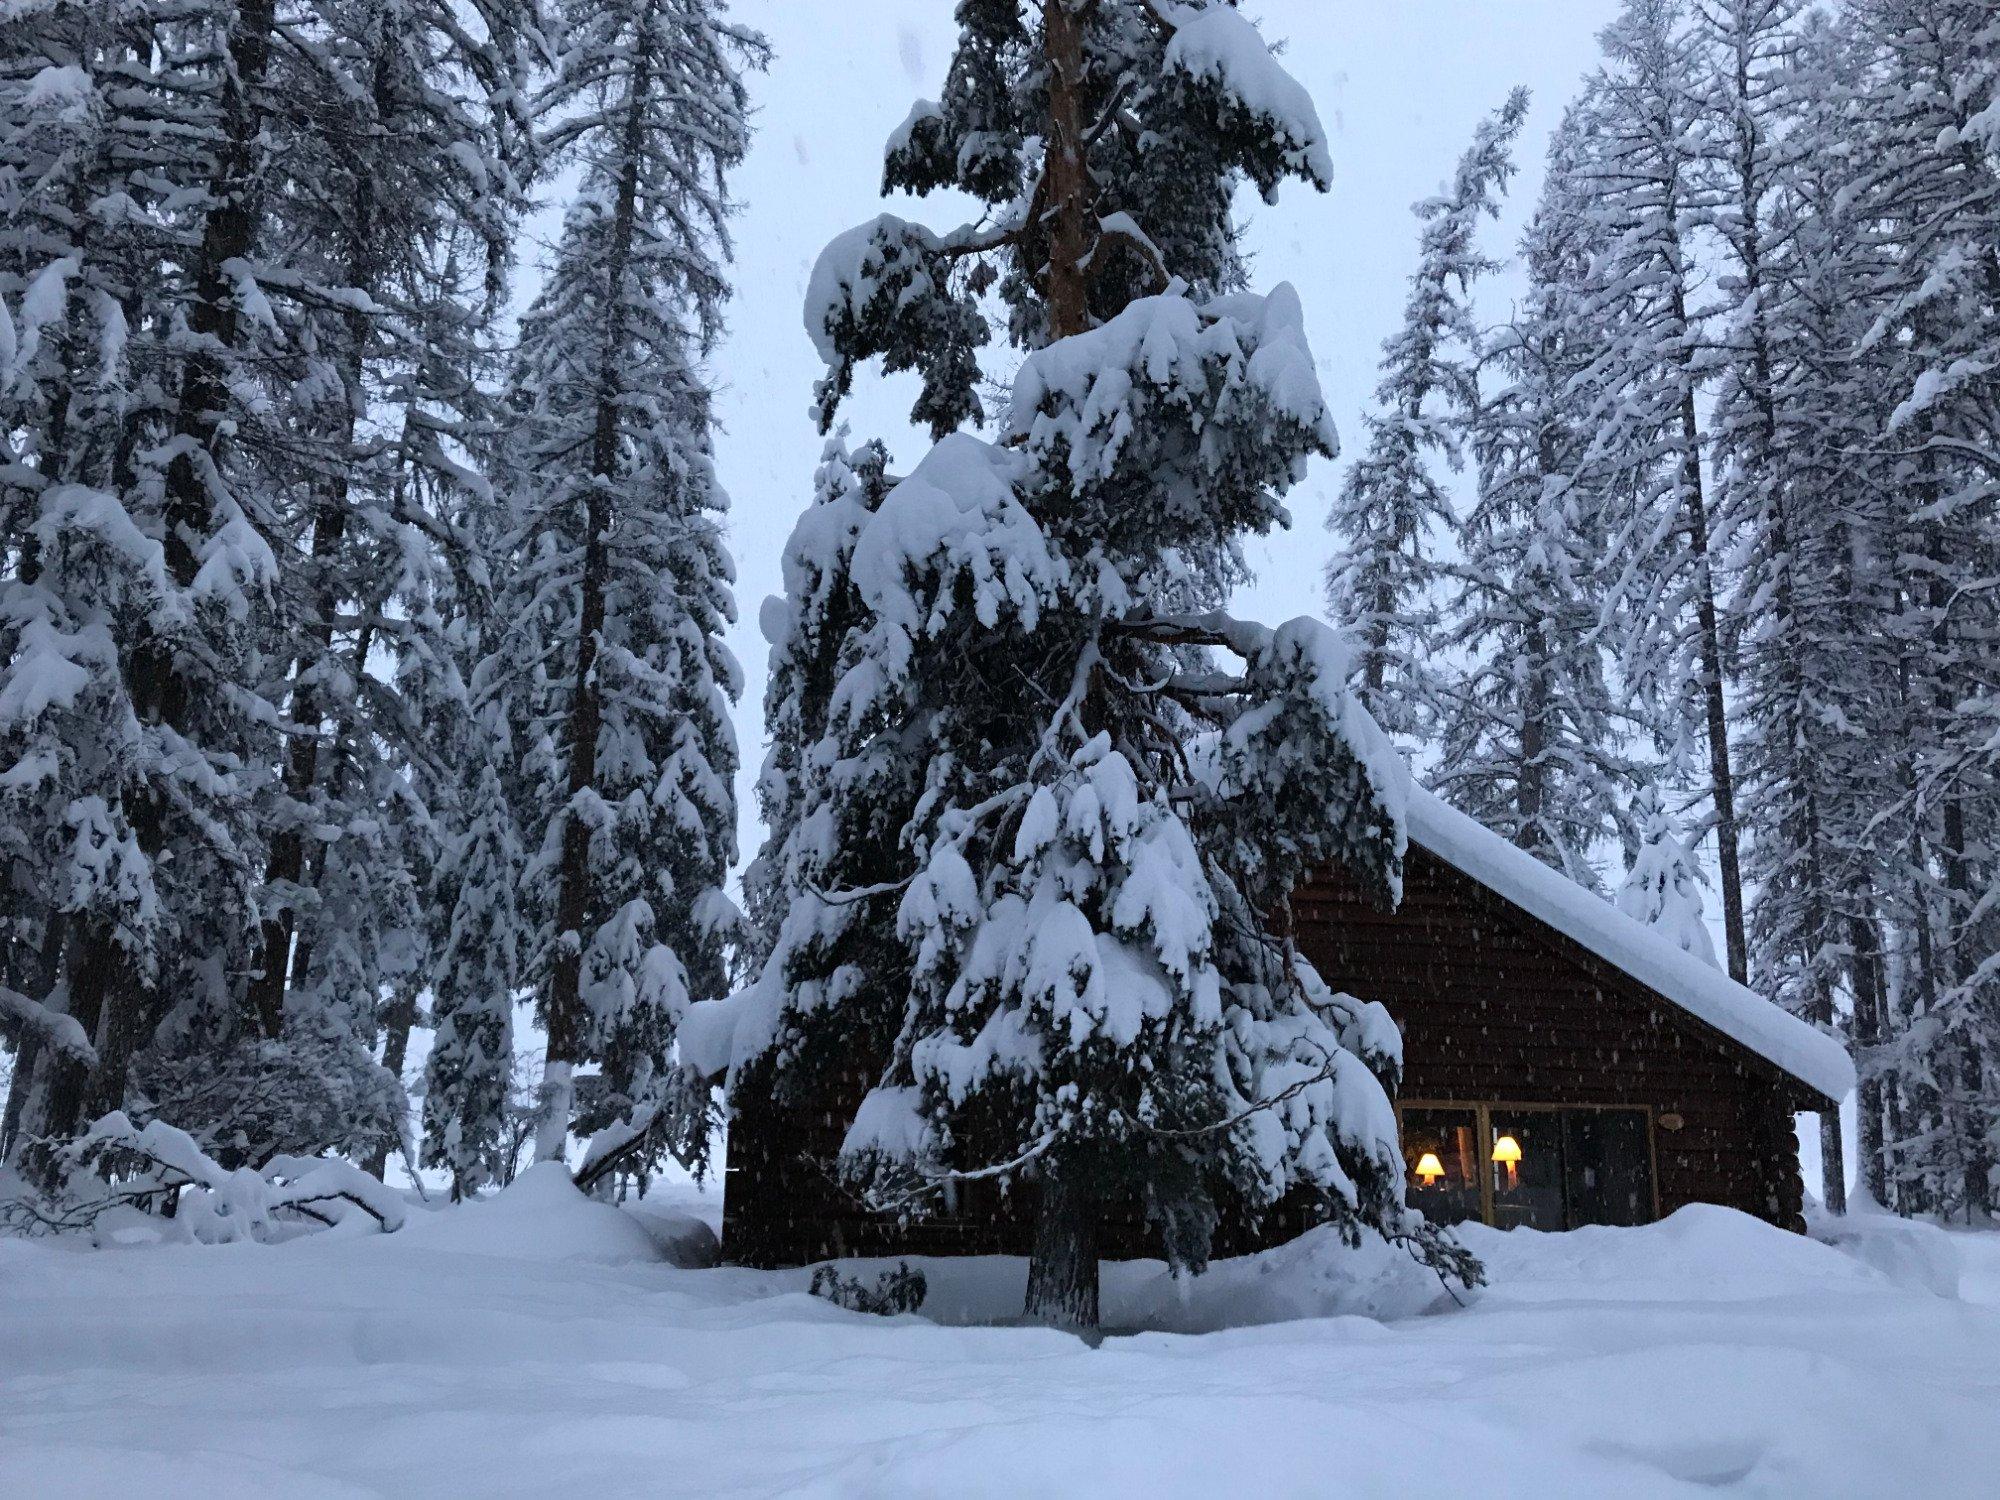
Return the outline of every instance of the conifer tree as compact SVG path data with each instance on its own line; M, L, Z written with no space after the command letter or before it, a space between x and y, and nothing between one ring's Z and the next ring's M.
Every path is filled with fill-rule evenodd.
M508 30L523 6L488 0L470 29L460 8L418 0L360 0L285 16L268 3L53 5L8 15L5 151L13 210L0 303L21 298L38 367L5 420L29 461L9 469L9 538L30 537L21 616L49 624L7 644L7 677L45 685L9 725L50 748L30 757L64 783L18 784L48 819L17 889L40 893L41 980L99 1047L19 1068L13 1138L59 1136L134 1096L233 1160L342 1146L366 1154L397 1133L401 1092L373 1057L380 999L416 974L416 890L427 818L410 749L426 741L421 710L376 674L380 652L395 653L394 687L424 674L408 642L435 629L446 531L413 469L461 473L443 449L453 424L406 371L452 364L454 350L416 344L447 322L457 282L433 273L468 236L493 244L505 231L508 125L493 120L518 95ZM426 436L386 461L369 419L391 368ZM371 493L356 525L345 548L319 524L338 490ZM328 848L320 876L282 851L306 827ZM266 919L279 920L285 951L273 990ZM326 766L317 787L290 774L308 750ZM292 945L292 915L312 912L317 935Z
M762 39L726 21L714 0L577 0L560 11L566 37L558 79L543 102L551 158L581 160L584 173L540 295L526 317L511 377L509 578L486 678L506 686L525 752L527 978L535 987L548 1037L537 1160L560 1159L569 1130L659 1116L675 1027L691 996L722 991L724 950L738 919L723 886L734 855L734 747L728 709L740 675L720 635L735 613L720 520L726 502L712 468L711 399L699 363L721 329L729 205L722 180L748 147L744 67L762 59ZM601 1064L603 1088L590 1113L575 1115L574 1070L583 1061Z
M1703 909L1701 872L1672 816L1668 812L1656 788L1644 786L1633 800L1630 819L1637 836L1637 847L1615 901L1619 909L1634 920L1653 928L1679 948L1713 967L1717 964Z
M1888 627L1896 647L1898 712L1894 723L1905 785L1893 819L1902 855L1891 878L1902 917L1906 981L1898 1032L1887 1048L1907 1108L1893 1144L1907 1205L1977 1218L1990 1213L2000 1035L2000 994L1993 955L2000 947L1991 846L2000 815L1992 705L1996 701L1995 594L1996 531L1990 490L2000 427L2000 388L1986 368L1984 333L2000 310L1993 136L1996 28L1990 7L1970 1L1854 0L1846 16L1851 42L1863 60L1853 191L1876 236L1880 265L1873 322L1860 341L1870 370L1894 401L1874 440L1893 460L1891 577L1897 602Z
M1245 176L1268 196L1289 176L1327 184L1328 151L1309 99L1233 5L966 0L943 101L919 103L887 148L887 188L964 190L988 206L981 222L942 233L885 214L832 242L811 277L807 323L829 365L818 396L825 424L865 358L916 371L936 446L899 482L836 451L787 553L787 601L764 622L776 645L774 728L800 741L774 758L766 792L793 817L776 870L784 921L758 982L730 1004L736 1091L840 1071L826 1045L893 1039L847 1133L840 1168L877 1206L920 1213L963 1183L1032 1183L1035 1219L1028 1314L1060 1325L1096 1324L1099 1227L1114 1212L1150 1219L1174 1267L1200 1269L1223 1207L1253 1217L1296 1189L1346 1230L1406 1237L1431 1263L1475 1276L1464 1252L1402 1207L1401 1166L1383 1080L1398 1069L1396 1034L1379 1007L1327 992L1274 918L1305 869L1337 862L1387 902L1398 891L1403 767L1345 686L1350 666L1334 635L1308 619L1268 631L1202 606L1240 567L1240 538L1284 522L1277 496L1335 444L1292 292L1248 293L1230 229L1231 189ZM1025 353L992 442L960 429L979 414L977 350L988 334L977 295L992 286ZM1229 652L1234 671L1192 652Z
M1511 322L1483 340L1483 376L1494 388L1469 417L1479 495L1461 530L1462 559L1450 569L1446 640L1464 667L1446 678L1433 787L1447 800L1589 889L1599 885L1590 850L1618 822L1617 788L1629 773L1620 746L1625 727L1611 700L1601 617L1605 518L1576 482L1590 433L1577 419L1576 387L1597 354L1593 321L1584 315L1579 290L1595 244L1576 158L1587 142L1587 119L1571 113L1554 135L1541 203L1522 245L1530 289Z
M1719 537L1705 467L1703 342L1707 309L1698 305L1693 235L1703 208L1694 169L1694 86L1700 59L1682 0L1630 0L1601 38L1607 61L1588 84L1586 104L1594 119L1591 157L1583 169L1603 246L1590 275L1591 315L1606 329L1603 352L1581 388L1594 434L1583 483L1611 519L1607 556L1613 562L1607 607L1618 623L1620 665L1628 689L1652 711L1663 743L1678 774L1701 779L1713 806L1729 973L1740 981L1748 975L1734 776L1730 747Z
M1470 301L1475 283L1496 266L1475 243L1481 222L1495 216L1514 167L1510 151L1526 114L1528 94L1517 89L1498 112L1481 123L1445 194L1415 205L1422 228L1420 255L1398 332L1385 342L1375 410L1363 419L1370 437L1366 451L1348 470L1327 523L1339 540L1327 577L1328 618L1356 634L1364 704L1386 729L1413 740L1428 740L1440 695L1432 659L1440 647L1439 603L1446 566L1438 554L1456 541L1457 522L1440 464L1454 474L1463 466L1462 435L1479 403L1477 363L1479 338Z
M451 1172L453 1197L462 1197L502 1175L506 1167L505 1111L512 1092L514 1059L513 1007L519 981L522 940L515 895L524 863L513 807L496 762L497 744L480 756L463 832L448 847L436 873L439 894L450 893L448 914L432 968L432 1015L435 1032L426 1064L423 1104L423 1162Z

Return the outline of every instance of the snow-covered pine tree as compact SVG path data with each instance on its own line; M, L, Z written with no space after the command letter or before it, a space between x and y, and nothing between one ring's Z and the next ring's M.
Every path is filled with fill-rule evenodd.
M131 1060L165 1016L240 968L232 959L249 906L257 798L268 741L258 629L277 571L278 517L251 454L270 459L284 408L259 401L261 373L283 363L281 333L252 271L261 166L276 137L264 118L274 27L269 3L38 5L7 16L9 205L8 274L29 347L14 339L7 426L27 462L9 467L13 537L25 538L31 565L8 576L8 619L25 627L7 651L9 726L33 739L27 761L12 756L12 790L39 803L34 891L40 894L53 988L95 1049L91 1060L48 1052L33 1069L18 1136L56 1136L124 1102Z
M787 553L787 600L767 610L779 742L765 790L790 822L759 904L785 917L759 981L722 1009L733 1030L734 1096L855 1065L826 1049L894 1038L846 1136L842 1170L875 1203L917 1213L969 1179L1033 1188L1029 1315L1068 1326L1096 1323L1098 1226L1112 1212L1151 1219L1175 1268L1200 1269L1222 1206L1252 1217L1296 1190L1346 1230L1406 1237L1433 1265L1476 1276L1463 1250L1404 1209L1394 1118L1381 1079L1399 1068L1397 1037L1381 1008L1329 993L1289 944L1279 913L1307 868L1339 863L1388 901L1399 889L1403 766L1346 687L1350 664L1332 632L1307 619L1270 631L1197 607L1239 568L1239 538L1285 522L1277 496L1335 444L1292 292L1243 292L1228 207L1240 177L1272 195L1287 176L1326 185L1327 146L1309 99L1231 4L965 0L943 102L919 102L888 145L887 187L968 192L989 207L981 222L942 234L886 214L833 241L812 275L806 321L829 366L819 394L823 424L869 356L922 377L917 413L940 437L899 482L836 450ZM1024 358L993 442L956 429L978 414L979 291L997 283ZM1196 648L1234 653L1240 670L1190 658Z
M729 716L740 674L721 637L734 611L711 448L711 399L698 363L720 330L727 252L725 175L748 147L744 67L762 61L758 35L728 22L716 0L576 0L559 7L564 39L558 78L542 101L550 159L581 161L583 175L540 294L525 318L511 376L509 571L488 671L517 714L526 774L525 978L535 987L548 1037L537 1160L561 1159L570 1128L668 1118L669 1052L688 997L722 992L724 949L739 918L723 887L735 853L734 746ZM591 1116L573 1118L575 1068L600 1062L604 1084ZM705 1145L705 1126L678 1143L684 1150Z
M1448 643L1460 668L1443 676L1438 760L1429 782L1447 800L1587 888L1600 888L1591 848L1617 825L1619 788L1629 774L1620 744L1624 729L1609 692L1601 611L1604 516L1573 483L1590 435L1577 418L1576 386L1596 354L1594 323L1584 315L1578 292L1592 251L1591 224L1576 161L1588 138L1588 118L1571 112L1552 138L1542 197L1522 246L1530 287L1511 322L1482 340L1482 379L1494 388L1472 415L1471 445L1477 462L1478 498L1461 529L1461 558L1449 568Z
M491 724L465 809L464 828L448 845L436 871L436 891L449 900L447 921L431 964L433 1042L425 1066L422 1163L450 1171L454 1198L461 1197L504 1175L513 1146L506 1134L506 1110L512 1092L514 1061L513 1011L523 943L515 894L525 865L514 810L499 769L505 722Z
M70 986L72 947L85 944L101 955L111 934L123 934L129 949L147 952L160 912L149 869L137 851L126 798L145 746L121 668L120 635L129 618L154 609L168 591L157 551L135 523L134 417L144 356L131 335L138 298L151 287L142 267L168 250L165 230L142 215L95 216L89 210L126 189L114 142L144 136L160 103L148 77L153 5L133 3L14 11L0 18L0 524L0 855L7 863L0 887L10 943L7 1016L19 1039L0 1150L75 1120L92 1069L102 985ZM122 88L109 86L119 68L130 67Z
M2000 174L1994 149L2000 22L1980 0L1854 0L1845 13L1850 40L1863 60L1865 87L1857 96L1854 185L1884 259L1873 325L1861 341L1868 365L1896 402L1874 440L1893 460L1893 569L1901 603L1890 624L1899 655L1900 738L1906 790L1895 817L1903 857L1893 879L1904 928L1899 1032L1888 1051L1906 1107L1895 1141L1899 1198L1906 1206L1977 1217L1990 1213L2000 1059L2000 920L1992 849L2000 821L1999 739L1993 733L2000 672L2000 599L1990 585L2000 548L1992 496L2000 438L2000 386L1989 368L1987 330L2000 314Z
M508 0L466 8L413 0L354 0L291 16L266 1L53 5L9 15L6 54L27 124L5 126L18 225L59 227L65 242L32 231L10 242L7 274L35 314L36 345L89 377L56 400L14 386L32 410L7 425L34 457L14 474L40 598L24 607L59 626L30 653L8 648L9 672L59 657L106 688L79 718L75 670L33 673L57 689L24 717L73 748L33 763L61 768L66 786L20 784L56 821L30 889L52 895L40 919L52 983L100 1045L87 1073L71 1061L29 1087L42 1101L14 1134L58 1134L126 1100L133 1068L147 1108L171 1112L228 1159L380 1141L402 1106L370 1052L383 988L416 973L414 893L422 861L406 851L424 822L407 751L425 740L409 696L378 675L386 647L399 684L425 674L403 640L432 631L448 535L414 471L452 472L446 412L430 404L394 480L371 412L403 370L456 363L454 347L433 342L457 283L418 280L467 239L492 241L510 197L502 141L518 139ZM321 955L322 982L271 991L259 923L306 908L324 927L286 955L295 980ZM272 848L304 826L339 829L319 877ZM347 507L370 546L344 547L320 525L336 492L370 499ZM336 797L287 781L303 747L313 747Z
M1718 384L1711 420L1713 489L1721 530L1737 537L1741 567L1730 612L1743 628L1737 693L1746 877L1757 895L1748 912L1750 974L1762 993L1824 1029L1837 1029L1838 994L1856 986L1844 896L1858 877L1849 860L1863 855L1856 817L1879 799L1856 775L1855 728L1869 723L1866 628L1853 614L1854 567L1849 506L1868 445L1854 424L1866 403L1838 412L1825 398L1821 363L1860 333L1851 311L1828 304L1829 279L1859 295L1851 270L1852 216L1817 188L1812 153L1831 155L1836 136L1816 139L1797 116L1798 0L1723 0L1695 17L1704 65L1696 107L1700 175L1723 270L1714 283ZM1844 1153L1838 1111L1821 1120L1826 1206L1844 1209Z
M433 802L449 803L458 771L441 750L461 737L449 720L463 713L463 689L443 636L469 582L456 576L471 559L455 520L485 489L464 460L486 403L477 377L521 196L529 134L524 91L538 33L531 0L483 0L475 27L448 0L341 0L293 30L300 63L287 74L294 101L322 126L288 153L291 170L316 190L279 196L270 206L273 236L294 247L294 274L272 285L272 296L294 306L303 363L293 390L304 435L317 459L294 517L300 540L285 575L275 651L288 663L282 776L270 810L249 1008L266 1036L294 1028L329 1033L327 1004L346 1019L358 1049L373 1050L386 1003L385 1067L394 1075L407 1034L411 980L423 967L422 943L411 940L414 897L434 848Z
M1720 872L1729 973L1741 981L1747 974L1735 787L1725 693L1725 634L1717 567L1722 548L1708 494L1703 433L1705 309L1697 305L1698 274L1692 240L1702 207L1694 165L1695 87L1703 60L1682 0L1628 0L1601 38L1607 62L1588 82L1585 102L1594 122L1589 159L1581 167L1602 248L1591 270L1588 312L1605 330L1603 353L1580 387L1595 436L1578 481L1608 517L1609 611L1617 622L1621 675L1629 690L1651 710L1671 760L1691 762L1671 769L1703 783L1711 801Z
M1646 785L1634 797L1629 817L1636 836L1636 848L1614 904L1626 915L1655 930L1678 947L1713 967L1718 967L1704 913L1701 868L1656 788Z
M1434 663L1440 648L1439 604L1447 568L1438 551L1452 546L1458 524L1441 466L1453 474L1463 466L1463 434L1478 407L1478 332L1471 303L1474 284L1496 265L1476 244L1481 222L1494 217L1514 168L1511 152L1528 107L1528 92L1517 88L1498 112L1481 122L1446 191L1414 206L1421 228L1419 257L1398 331L1385 342L1374 410L1364 416L1369 445L1347 471L1327 521L1338 547L1327 573L1328 615L1359 640L1356 664L1364 704L1385 729L1414 743L1431 740L1441 696Z

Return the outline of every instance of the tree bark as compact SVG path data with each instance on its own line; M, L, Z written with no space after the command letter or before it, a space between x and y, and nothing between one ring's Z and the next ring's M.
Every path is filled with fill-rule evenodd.
M1885 1157L1883 1079L1879 1070L1878 1052L1886 1036L1885 1000L1879 947L1872 919L1857 913L1848 918L1856 1014L1855 1029L1862 1056L1857 1101L1859 1173L1869 1195L1878 1205L1890 1206Z
M1044 0L1044 45L1048 79L1048 130L1043 187L1045 211L1052 218L1044 293L1051 340L1082 333L1089 327L1087 267L1096 237L1085 157L1082 100L1084 57L1082 27L1077 0Z
M1093 1331L1100 1326L1098 1230L1100 1205L1087 1173L1071 1161L1055 1160L1045 1165L1038 1184L1035 1231L1024 1310L1028 1319L1058 1328Z
M1043 185L1044 212L1052 221L1043 292L1051 341L1072 336L1089 329L1087 266L1096 231L1084 145L1082 96L1085 51L1079 0L1043 0L1043 47L1048 76L1048 114ZM1039 1184L1035 1235L1029 1269L1025 1309L1028 1318L1060 1327L1094 1330L1099 1324L1098 1200L1074 1161L1046 1160Z
M1727 964L1730 975L1740 983L1748 982L1747 952L1734 781L1731 767L1718 614L1709 549L1709 527L1700 457L1701 440L1692 381L1684 372L1680 417L1683 442L1681 485L1684 517L1695 562L1697 615L1704 709L1723 901ZM1675 291L1676 314L1685 319L1682 293Z

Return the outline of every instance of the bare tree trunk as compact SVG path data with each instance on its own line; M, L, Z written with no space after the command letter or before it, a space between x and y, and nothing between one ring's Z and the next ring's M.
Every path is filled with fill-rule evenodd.
M1035 1232L1024 1307L1028 1318L1054 1327L1090 1331L1100 1326L1100 1294L1098 1229L1100 1206L1087 1174L1072 1162L1054 1161L1044 1167L1038 1185Z
M1847 1206L1846 1200L1844 1143L1838 1106L1819 1112L1820 1127L1824 1206L1830 1214L1845 1214Z
M1884 1147L1884 1084L1877 1055L1886 1037L1885 999L1879 947L1872 919L1859 913L1849 918L1856 1014L1856 1038L1863 1056L1857 1099L1859 1172L1870 1197L1879 1205L1890 1206Z
M1090 179L1085 159L1082 102L1084 50L1077 0L1044 0L1044 47L1048 73L1048 134L1042 190L1046 212L1052 216L1044 292L1051 340L1084 332L1089 326L1087 268L1097 235L1091 207Z
M1680 415L1683 443L1681 478L1683 509L1696 570L1696 603L1705 719L1722 891L1728 971L1740 983L1748 982L1747 952L1734 781L1730 757L1719 623L1709 546L1709 527L1700 458L1701 438L1691 378L1684 380ZM1677 313L1684 314L1678 289L1675 295Z

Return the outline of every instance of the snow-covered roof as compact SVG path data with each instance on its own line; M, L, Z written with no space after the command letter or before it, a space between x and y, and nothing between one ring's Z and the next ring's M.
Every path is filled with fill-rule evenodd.
M1833 1100L1838 1100L1856 1085L1853 1063L1840 1043L1681 949L1428 792L1412 786L1406 813L1409 839L1707 1024Z

